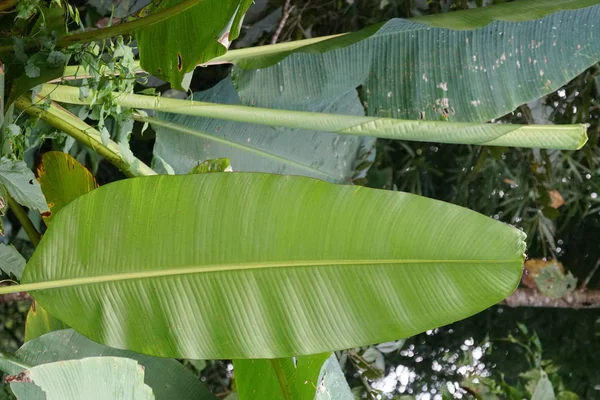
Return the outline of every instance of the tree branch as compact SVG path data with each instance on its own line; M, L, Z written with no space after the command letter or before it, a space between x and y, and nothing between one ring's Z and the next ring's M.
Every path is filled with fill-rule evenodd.
M600 290L583 290L579 289L572 292L559 299L553 299L546 296L535 289L527 288L519 288L510 296L499 304L511 307L530 307L553 308L587 309L600 308Z

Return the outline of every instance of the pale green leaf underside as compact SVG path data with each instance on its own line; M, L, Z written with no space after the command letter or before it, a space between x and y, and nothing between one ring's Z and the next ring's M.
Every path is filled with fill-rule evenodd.
M414 17L409 20L435 27L459 30L469 30L479 28L495 21L521 22L541 18L558 11L579 9L599 4L600 0L557 0L550 2L546 0L521 0L472 9ZM375 33L384 24L380 23L368 27L356 32L313 38L233 50L208 62L207 64L233 63L245 69L262 69L275 64L293 52L319 53L345 47L367 38ZM65 73L71 67L66 67Z
M325 362L321 369L315 395L315 400L349 400L354 399L353 395L338 361L334 353Z
M554 400L556 399L552 383L548 378L547 373L542 373L542 377L538 382L536 386L535 390L532 396L531 400Z
M316 131L304 131L267 127L259 125L164 113L160 113L154 121L153 126L156 132L156 142L153 153L173 167L176 173L186 173L201 161L224 157L228 158L234 171L257 172L304 175L338 183L350 182L361 156L369 152L375 143L373 138L350 135L340 135ZM230 79L225 79L208 91L196 93L193 100L239 105L239 98L233 87ZM356 115L363 115L364 111L354 90L330 105L311 105L312 111Z
M90 338L110 346L160 356L200 359L271 358L310 354L394 340L461 319L489 307L509 295L520 281L524 248L523 232L464 208L409 194L330 184L303 177L236 172L127 179L101 187L75 200L57 215L26 268L20 287L0 288L0 293L26 289L52 314Z
M20 204L36 210L40 212L48 211L48 207L40 186L33 173L27 166L25 162L21 161L0 160L0 194L3 186L7 190L10 195Z
M28 377L45 392L47 400L78 400L82 399L97 400L104 400L109 398L123 400L148 400L155 399L152 391L144 382L144 370L135 360L115 357L92 357L79 360L63 361L40 365L32 368L26 372ZM30 400L24 398L18 400Z
M520 105L552 92L600 60L600 5L586 8L557 12L538 20L522 22L494 21L484 27L472 30L457 30L438 28L408 20L392 19L373 35L350 46L321 53L294 53L275 65L264 69L246 70L238 67L233 70L234 81L243 104L271 108L294 108L316 100L324 101L361 85L368 115L393 118L438 120L444 116L453 121L488 121L510 112ZM323 47L323 42L316 45Z
M183 400L209 400L215 398L200 382L197 378L178 361L171 359L153 357L124 350L116 349L101 345L88 339L71 329L50 332L26 343L14 354L0 354L0 370L10 374L17 374L38 365L61 361L100 356L132 358L144 367L146 383L152 388L157 400L169 400L175 398Z
M398 119L342 115L271 109L191 101L140 95L115 94L123 107L148 109L178 114L204 117L232 121L343 134L369 136L394 139L500 146L533 147L567 149L579 149L587 140L585 125L532 125L488 124L456 122L398 120ZM56 101L72 104L89 104L92 98L80 99L77 88L54 85L43 85L40 94L51 98ZM161 123L155 119L138 117L138 119L156 124Z

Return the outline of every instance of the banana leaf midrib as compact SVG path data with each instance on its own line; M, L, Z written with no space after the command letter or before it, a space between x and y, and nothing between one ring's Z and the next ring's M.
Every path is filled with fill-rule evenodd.
M242 263L220 264L171 268L165 268L158 270L141 271L63 279L29 283L14 286L0 287L0 294L58 288L91 284L160 277L186 275L237 270L256 270L272 268L301 267L324 267L334 265L379 265L402 264L501 264L517 262L522 262L521 258L515 259L498 260L450 259L446 260L440 259L368 259L346 260L307 260L276 262L258 262Z

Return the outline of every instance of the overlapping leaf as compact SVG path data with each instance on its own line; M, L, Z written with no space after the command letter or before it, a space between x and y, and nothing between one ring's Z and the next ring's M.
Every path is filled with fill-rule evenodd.
M304 48L271 67L251 70L234 68L233 76L243 104L272 108L293 108L317 100L325 100L361 85L368 115L416 120L487 121L510 112L517 106L552 92L587 68L600 60L600 5L583 8L578 7L599 3L591 0L561 2L546 10L519 2L510 7L523 8L523 16L513 11L508 18L520 21L533 9L532 17L562 8L578 8L548 15L542 19L522 22L493 21L487 25L473 30L456 30L431 26L438 17L432 17L415 22L410 20L391 20L369 37L352 45L322 53L329 46L335 47L336 39L316 44L318 52ZM474 13L470 11L441 19L439 25L463 29L489 22L485 9ZM497 14L493 6L488 13Z
M374 138L326 133L325 132L267 127L253 124L174 114L160 113L153 126L157 134L154 155L159 157L173 167L176 173L187 173L202 160L226 157L231 161L233 170L239 171L305 175L333 182L350 182L358 163L374 146ZM195 101L206 101L230 104L239 104L239 99L230 79L225 79L208 91L196 93L193 97ZM351 91L331 105L311 105L311 111L355 115L362 115L364 112L355 91Z

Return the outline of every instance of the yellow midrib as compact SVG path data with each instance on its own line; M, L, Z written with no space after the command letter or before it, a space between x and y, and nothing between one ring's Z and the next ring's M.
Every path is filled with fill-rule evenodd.
M294 267L302 266L311 267L338 265L375 265L398 264L499 264L517 262L521 263L522 259L504 260L427 260L411 259L397 260L383 259L373 260L367 259L365 260L306 260L275 262L260 262L225 264L209 265L173 268L167 268L159 270L133 272L56 280L41 282L27 283L20 285L0 287L0 294L40 290L74 286L98 283L113 282L128 280L205 273L226 271Z

